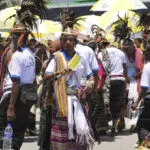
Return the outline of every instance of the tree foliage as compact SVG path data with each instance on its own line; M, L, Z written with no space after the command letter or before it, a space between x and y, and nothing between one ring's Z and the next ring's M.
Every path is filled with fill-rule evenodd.
M1 0L0 3L0 10L4 9L8 6L7 5L5 0Z

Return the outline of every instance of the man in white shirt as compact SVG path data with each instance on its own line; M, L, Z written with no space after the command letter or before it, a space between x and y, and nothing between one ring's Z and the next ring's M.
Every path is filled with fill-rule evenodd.
M126 58L124 53L120 50L114 47L108 47L105 49L107 49L110 60L109 70L110 72L110 81L110 108L112 116L113 124L111 132L112 137L113 136L115 135L116 127L118 126L118 122L120 121L121 112L123 107L125 103L125 96L124 98L125 93L125 89L126 71Z
M99 68L98 63L95 55L92 49L89 47L78 43L75 48L75 51L79 53L81 57L82 56L86 61L87 59L88 65L89 63L90 68L94 74L95 73L99 70Z
M144 51L146 62L146 64L144 66L141 79L141 90L139 94L138 100L132 105L132 108L135 109L139 106L141 100L144 98L144 108L141 115L139 117L137 124L138 140L138 144L137 142L136 146L139 146L143 141L148 134L149 134L150 130L150 110L149 112L150 108L150 48L147 47L145 53Z
M12 89L11 94L7 102L7 105L2 109L6 111L4 112L3 113L3 126L2 133L3 133L8 121L11 122L12 127L13 129L12 148L16 150L19 150L22 144L24 139L24 135L28 124L29 115L31 106L36 102L36 99L33 103L32 98L32 96L27 98L26 96L28 92L27 92L23 96L23 94L25 90L25 86L29 85L28 88L31 88L32 85L34 88L35 74L35 60L34 53L26 46L28 34L27 35L23 26L21 29L20 27L18 32L18 28L14 28L12 32L12 34L16 35L19 39L20 35L24 34L24 38L20 39L18 43L18 47L14 53L13 53L10 61L8 65L8 73L12 83ZM32 102L30 104L29 100L30 101Z
M99 69L98 63L94 52L89 46L86 46L78 43L76 46L75 50L88 62L89 66L93 73L95 77L95 82L97 82L96 77L97 74L96 74ZM86 95L86 97L88 105L89 110L88 111L88 116L91 122L94 133L96 140L99 140L99 136L100 134L96 129L96 120L98 123L98 119L94 120L93 121L93 117L92 115L94 111L97 106L97 102L99 105L99 100L101 100L100 98L96 99L98 96L94 93L95 89L92 90L94 91ZM93 88L97 88L96 86Z
M86 150L88 146L87 142L88 142L90 138L85 138L83 137L89 135L89 130L87 133L86 128L86 122L78 116L82 112L82 108L80 107L80 108L74 105L74 98L76 98L76 102L80 105L80 102L82 95L81 95L84 90L85 93L89 89L94 86L93 74L86 60L81 56L77 53L76 53L74 48L76 44L76 35L71 32L67 31L63 33L62 32L61 40L61 44L63 48L60 52L56 52L51 60L48 65L45 71L44 79L48 79L52 81L53 83L53 91L47 91L53 96L51 96L53 100L51 103L53 107L52 108L52 114L53 114L51 127L50 144L52 149L54 148L61 149L61 147L65 147L66 150L68 150L72 149L72 146L70 146L70 138L75 140L71 143L72 145L73 143L73 149L85 149ZM78 138L78 134L75 138L74 136L73 129L77 130L80 129L80 125L81 125L80 121L77 121L79 117L82 121L83 131L84 135L82 135L82 130L79 131L81 132L75 132L80 135ZM82 76L86 76L88 81L86 87L83 89L81 82ZM83 139L84 139L82 145L78 145L80 144L73 142L76 141L77 136L79 141ZM73 61L75 65L75 67L69 69L71 61ZM74 58L78 58L79 62L75 63L76 62ZM74 120L76 120L75 125L74 127ZM56 124L58 128L58 130L56 130L56 129ZM77 109L78 113L75 113ZM68 130L64 130L65 127ZM61 134L56 134L59 132ZM55 139L53 138L55 135ZM76 122L79 122L79 126L78 123ZM82 137L82 139L79 138ZM84 113L83 116L84 118ZM63 123L63 128L62 126Z

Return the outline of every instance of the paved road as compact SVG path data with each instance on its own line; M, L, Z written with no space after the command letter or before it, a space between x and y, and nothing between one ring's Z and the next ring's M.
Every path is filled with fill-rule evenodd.
M118 136L117 135L115 139L114 139L109 136L106 136L101 138L102 140L101 144L95 143L94 149L92 150L135 150L134 145L137 139L137 138L136 134L129 135L131 134L129 132L125 131L126 132L122 132L124 133ZM37 138L27 138L26 137L25 142L22 147L21 150L38 150L38 146L36 144Z
M110 137L108 132L108 136L105 136L101 137L101 141L103 142L99 143L101 144L95 143L94 150L135 150L134 145L136 143L137 139L137 135L135 134L131 134L128 130L128 125L127 126L127 129L125 130L120 134L114 138ZM22 150L38 150L37 141L37 137L27 137L26 136L25 141L21 149ZM126 124L129 124L127 123L130 121L126 119ZM39 118L36 119L39 120Z

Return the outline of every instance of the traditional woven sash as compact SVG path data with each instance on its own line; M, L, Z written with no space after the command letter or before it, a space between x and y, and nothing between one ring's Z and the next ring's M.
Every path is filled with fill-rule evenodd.
M65 79L65 76L62 76L62 77L56 80L55 83L56 98L57 106L58 113L58 117L67 117L68 115L68 111L67 96L67 91ZM65 61L66 61L63 57L60 52L58 52L55 54L56 62L56 72L59 71L60 71L64 70L65 66Z
M3 91L3 84L5 75L7 68L7 61L6 60L7 54L10 49L9 45L4 51L3 53L0 62L1 60L0 67L0 97L2 95Z

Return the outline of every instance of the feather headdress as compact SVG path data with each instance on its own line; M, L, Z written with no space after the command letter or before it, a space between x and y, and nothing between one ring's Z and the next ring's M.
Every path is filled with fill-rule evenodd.
M60 18L62 26L62 31L64 31L68 28L70 28L72 30L76 24L76 26L79 26L81 25L77 22L80 20L84 20L84 18L80 18L80 16L78 19L77 15L78 14L73 11L69 11L69 9L67 8L64 9L63 8L60 14Z
M91 30L94 36L95 41L97 38L104 38L105 34L105 31L97 25L92 25Z
M13 17L15 17L14 28L17 26L18 29L18 25L20 25L29 31L33 30L35 28L37 31L38 29L37 21L39 18L42 19L41 12L40 10L43 9L45 10L45 1L43 0L22 0L21 4L21 8L20 9L16 9L16 14L13 15L8 18L7 18L5 22L9 19Z
M115 37L115 42L119 42L119 43L123 40L124 42L124 40L129 38L129 40L132 33L132 29L128 26L128 20L129 18L125 15L124 19L122 18L118 15L118 17L119 19L115 22L112 24L113 29L114 27L113 33Z
M143 35L142 33L143 39L143 45L145 49L147 44L148 44L148 40L150 37L150 13L143 13L140 15L140 19L138 24L137 25L141 27L142 25L143 29Z

